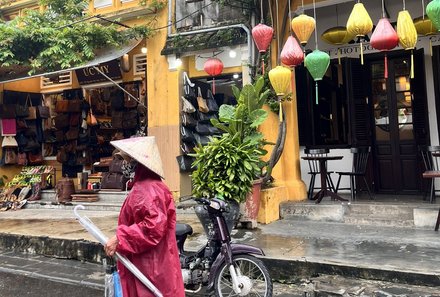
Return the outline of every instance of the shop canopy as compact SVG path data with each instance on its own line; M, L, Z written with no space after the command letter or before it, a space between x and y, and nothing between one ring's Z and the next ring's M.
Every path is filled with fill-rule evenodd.
M50 77L64 72L85 68L96 66L113 60L118 59L129 52L137 46L142 40L133 40L129 42L129 43L119 47L115 47L102 49L97 52L95 58L85 64L79 66L66 69L62 69L55 71L50 72L38 71L32 75L27 74L32 69L28 66L14 65L6 67L0 67L0 83L4 83L42 76Z

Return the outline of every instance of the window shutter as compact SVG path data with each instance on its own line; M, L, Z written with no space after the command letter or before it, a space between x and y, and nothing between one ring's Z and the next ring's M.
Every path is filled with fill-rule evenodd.
M414 51L414 78L411 82L411 86L413 90L412 107L413 105L413 120L415 139L417 145L427 145L429 142L429 133L428 114L427 109L426 88L426 84L424 58L424 52L423 48L418 50ZM438 77L436 74L434 77Z
M299 140L299 144L302 146L308 146L313 145L313 124L312 99L311 99L313 94L312 92L310 82L311 84L310 76L307 71L305 67L302 65L295 68L296 95L298 120Z
M360 59L347 58L345 64L345 70L347 85L347 93L350 111L350 117L349 121L351 129L351 146L366 146L371 145L371 120L370 116L371 112L369 106L366 90L366 82L370 81L366 79L366 75L362 65L360 63Z
M138 55L133 55L133 66L134 64L133 71L135 76L140 75L145 75L147 66L147 58L146 54L136 54Z

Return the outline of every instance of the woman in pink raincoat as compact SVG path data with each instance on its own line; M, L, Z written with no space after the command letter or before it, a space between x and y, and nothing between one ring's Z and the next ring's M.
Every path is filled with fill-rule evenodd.
M104 248L108 256L113 256L116 251L126 256L156 287L165 297L181 297L185 296L175 235L176 213L173 198L167 186L162 182L163 172L160 156L154 137L138 137L110 142L119 150L125 161L123 166L124 174L133 176L134 172L133 186L120 211L116 235L110 238ZM120 276L124 297L145 297L154 296L145 285L140 282L133 274L122 265L118 263L118 269Z

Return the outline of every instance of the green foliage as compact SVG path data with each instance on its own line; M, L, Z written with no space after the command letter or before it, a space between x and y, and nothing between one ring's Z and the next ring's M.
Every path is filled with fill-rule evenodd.
M98 49L110 46L117 47L134 38L140 38L149 37L153 31L149 26L140 26L124 30L115 24L101 23L84 19L83 13L88 7L88 1L82 0L40 0L40 4L47 7L45 11L35 10L27 10L24 16L18 17L8 23L0 22L0 66L10 66L16 64L32 67L31 74L38 70L50 71L60 69L65 69L83 64L94 58Z
M250 190L255 179L259 178L266 163L260 158L268 153L262 148L267 143L263 138L263 136L257 129L268 116L267 112L262 108L267 98L269 91L263 91L264 80L260 78L254 85L245 85L241 91L233 86L233 92L237 99L238 104L234 106L230 105L221 105L219 111L219 120L210 120L213 125L224 132L221 137L212 139L206 146L198 146L194 155L196 159L193 165L197 169L192 173L193 189L193 195L198 196L212 197L216 196L241 202L245 201L247 194Z
M5 185L5 181L8 179L6 175L2 175L4 176L0 176L0 187L4 187Z

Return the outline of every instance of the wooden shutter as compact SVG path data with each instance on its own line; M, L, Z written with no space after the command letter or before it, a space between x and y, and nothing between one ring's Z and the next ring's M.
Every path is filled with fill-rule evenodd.
M345 61L345 77L347 89L346 93L348 97L349 109L350 110L349 117L349 121L351 129L351 146L366 146L371 145L371 113L367 96L367 82L371 80L366 78L367 71L364 71L364 67L368 67L360 64L360 59L346 58Z
M295 68L296 94L297 107L298 119L299 141L300 146L309 146L314 144L313 137L314 126L312 104L312 95L314 94L311 90L311 79L309 74L306 68L302 65Z
M440 104L438 103L440 100L440 46L434 46L433 49L433 56L432 61L433 69L434 85L435 93L434 91L435 99L435 103L436 115L438 131L438 132L440 136L440 123L439 119L440 111Z
M413 94L413 100L412 104L413 110L413 123L415 139L417 145L425 145L429 144L429 132L428 113L427 109L426 88L425 66L424 63L424 49L420 49L414 52L414 79L411 80L411 86ZM434 67L438 68L435 62ZM438 75L434 75L434 77L438 77Z

